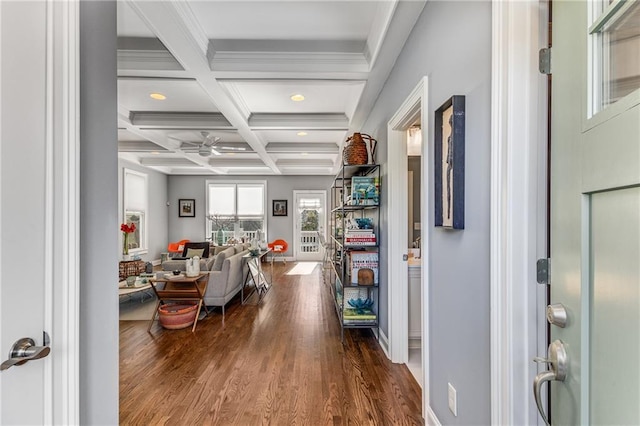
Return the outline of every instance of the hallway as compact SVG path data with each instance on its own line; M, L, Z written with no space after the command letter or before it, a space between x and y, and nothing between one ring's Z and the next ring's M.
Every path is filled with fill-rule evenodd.
M155 323L151 334L146 333L147 321L120 321L120 423L124 425L153 424L189 425L322 424L424 424L421 415L421 390L405 366L392 364L386 357L369 330L346 330L344 346L340 341L340 331L329 291L322 282L320 265L307 275L288 275L297 264L275 265L274 285L260 306L250 304L241 306L237 297L228 304L224 326L219 309L199 323L195 333L191 333L190 328L175 331L163 330Z

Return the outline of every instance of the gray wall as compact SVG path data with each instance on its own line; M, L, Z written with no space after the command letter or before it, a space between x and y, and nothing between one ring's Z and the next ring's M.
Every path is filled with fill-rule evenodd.
M288 256L293 256L293 190L327 190L327 202L329 202L329 189L334 178L330 176L169 176L168 192L169 208L169 241L177 241L182 239L201 240L205 237L206 226L205 215L206 211L205 180L228 180L236 182L247 181L267 181L267 241L271 241L277 238L285 239L289 244ZM178 217L178 199L196 199L196 214L194 218ZM284 217L272 217L272 203L273 199L282 200L288 200L288 215Z
M387 158L386 127L388 121L424 75L429 76L428 123L422 123L429 164L433 164L433 112L452 95L466 95L466 118L465 231L449 231L433 228L433 187L423 187L429 218L428 223L423 223L423 233L427 233L430 255L425 270L430 280L428 313L429 319L430 405L442 424L465 425L490 423L490 328L489 295L490 201L491 3L481 1L429 1L426 5L399 58L372 112L361 130L377 138L379 142L378 162L384 164ZM454 417L448 409L447 390L448 381L457 389L458 416ZM381 274L386 275L387 245L383 240L381 250ZM381 306L386 306L390 289L385 285L381 289ZM388 332L388 313L381 311L381 324L383 331ZM382 178L382 204L387 205L386 178ZM383 227L391 219L383 215Z
M116 19L116 2L84 1L80 3L80 216L80 355L79 379L80 393L80 423L84 425L118 425L119 414L119 373L118 294L115 287L114 279L118 273L118 181L117 146Z
M118 211L119 223L123 223L123 176L124 168L146 173L148 177L148 210L147 214L148 228L148 246L149 250L147 254L141 256L142 260L148 261L159 260L161 253L166 252L168 241L168 221L169 207L167 206L168 180L167 175L142 167L139 165L128 161L120 160L118 163ZM117 253L120 255L123 252L119 246Z

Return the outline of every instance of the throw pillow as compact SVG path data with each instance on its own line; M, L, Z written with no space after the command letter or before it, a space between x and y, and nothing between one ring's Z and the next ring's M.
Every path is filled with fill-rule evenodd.
M195 256L202 258L204 251L204 249L197 249L189 248L188 247L187 252L185 257L189 258L193 258Z
M215 256L215 259L213 265L211 269L213 271L220 271L222 270L222 266L226 257L226 253L222 252Z

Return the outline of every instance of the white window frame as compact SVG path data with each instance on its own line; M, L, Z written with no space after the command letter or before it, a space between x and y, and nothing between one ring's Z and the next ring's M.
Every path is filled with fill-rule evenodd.
M129 250L129 255L139 255L148 253L148 223L149 219L148 214L149 209L148 208L148 174L125 168L123 169L123 211L122 222L124 223L126 220L128 212L141 214L142 220L142 226L138 227L140 234L140 241L141 247ZM142 209L138 208L129 209L128 207L131 203L128 196L127 186L128 178L131 175L144 180L144 186L143 190L144 194L139 196L144 197L144 203L142 203ZM123 236L121 231L120 233L120 247L122 247L123 241Z
M233 186L235 190L235 203L233 216L237 219L251 219L251 216L237 216L238 192L238 187L262 185L263 189L262 196L263 215L261 216L264 224L263 227L263 235L267 235L268 218L267 201L267 180L250 180L244 181L222 180L205 180L206 224L206 237L210 237L212 233L211 222L208 218L210 213L209 186Z

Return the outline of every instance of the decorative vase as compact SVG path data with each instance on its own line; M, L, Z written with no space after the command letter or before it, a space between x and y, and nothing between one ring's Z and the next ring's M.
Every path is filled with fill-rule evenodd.
M343 152L343 163L346 165L360 165L369 164L369 152L371 155L371 163L375 162L375 152L377 144L377 141L367 134L355 133L347 139Z
M129 253L128 240L128 236L129 234L125 232L124 234L123 232L123 260L129 260Z
M224 231L221 229L220 228L217 232L217 244L221 246L224 242Z

